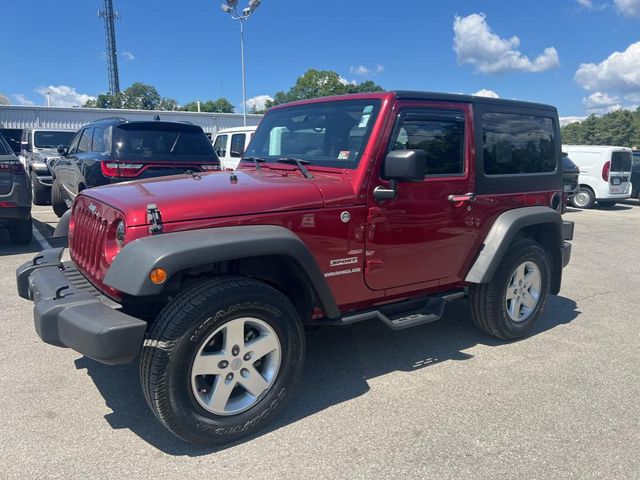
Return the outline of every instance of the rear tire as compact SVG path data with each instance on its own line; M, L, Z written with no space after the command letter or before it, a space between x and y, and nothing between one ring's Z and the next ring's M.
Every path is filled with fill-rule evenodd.
M469 290L469 294L474 324L482 331L501 340L509 340L523 337L531 330L542 313L550 290L550 263L547 253L537 242L523 238L512 243L489 283L472 285Z
M154 414L165 427L181 439L193 444L214 446L232 442L252 434L269 422L281 410L299 382L302 371L305 344L302 323L293 305L282 293L270 286L254 279L235 276L212 278L196 282L181 292L162 311L151 326L144 343L140 363L140 378L146 400Z
M61 217L68 209L61 191L60 183L55 178L51 190L51 202L52 208L57 217Z
M597 201L598 205L602 208L610 208L614 207L617 203L618 202L612 201Z
M584 186L580 186L576 192L572 195L571 201L572 205L576 208L589 209L593 207L595 203L595 195L593 191L588 187Z
M33 203L35 205L45 205L50 201L50 196L49 187L42 185L38 180L37 175L32 171L30 176L31 180L31 184Z
M15 244L22 245L28 244L32 242L33 231L32 218L28 217L30 218L17 221L10 226L9 231L11 241Z

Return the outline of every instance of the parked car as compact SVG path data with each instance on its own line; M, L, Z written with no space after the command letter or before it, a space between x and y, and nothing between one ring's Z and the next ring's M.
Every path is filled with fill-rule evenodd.
M573 223L561 219L562 167L558 114L555 107L503 99L415 92L379 92L317 99L273 107L264 117L236 171L138 181L80 191L70 212L62 217L56 236L68 235L71 262L61 261L62 249L45 250L17 270L18 293L35 302L35 329L45 343L69 347L104 364L127 364L140 355L140 377L145 398L159 421L175 435L191 443L217 445L236 441L264 427L282 410L301 378L305 351L304 327L342 326L376 318L395 331L439 320L449 302L468 296L474 323L485 333L506 341L528 335L542 313L549 295L559 293L563 269L570 260Z
M562 156L563 174L563 191L568 195L569 199L579 187L579 176L580 170L575 163L571 160L566 152L563 152Z
M21 147L22 133L23 129L11 128L0 128L0 136L3 136L6 141L9 145L14 154L19 158L21 154Z
M60 158L53 163L53 185L51 193L51 202L54 211L59 217L71 206L78 193L88 188L136 179L141 179L193 172L201 172L220 169L220 162L201 127L186 123L158 121L129 121L119 118L109 118L87 125L77 132L68 146L59 148Z
M222 129L217 132L213 143L215 151L221 161L223 169L236 169L244 152L255 132L257 127L252 126L241 127Z
M27 244L31 242L32 238L31 200L31 191L29 187L28 180L24 167L2 135L0 135L0 226L8 228L11 241L16 244Z
M640 200L640 151L633 151L632 164L632 174L631 178L632 186L632 191L631 196L636 199Z
M579 208L592 208L597 201L598 205L605 208L612 207L619 201L627 199L631 196L631 182L632 150L625 147L601 146L562 145L562 149L578 167L580 171L579 178L579 188L571 198L572 206Z
M49 201L52 182L52 176L47 163L50 158L58 157L57 147L60 145L67 145L70 140L76 131L70 130L27 128L22 131L21 150L24 166L28 174L32 192L33 201L35 205L46 205Z

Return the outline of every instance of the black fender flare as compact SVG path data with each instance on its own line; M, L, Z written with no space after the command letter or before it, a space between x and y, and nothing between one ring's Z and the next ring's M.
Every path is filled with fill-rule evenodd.
M152 283L149 278L149 273L155 268L162 268L167 271L168 277L188 269L223 261L270 255L286 256L296 262L306 276L328 318L335 318L341 315L332 292L311 252L298 236L284 227L271 225L256 225L213 228L162 234L134 240L123 247L108 270L104 279L105 284L126 294L134 296L147 296L160 294L165 286Z
M524 228L535 225L552 223L557 226L557 239L558 253L563 242L563 221L559 212L545 206L533 206L510 210L501 214L495 221L485 239L479 254L465 278L465 282L477 284L486 283L490 281L503 258L508 248L518 233Z
M52 236L52 238L68 237L68 233L70 220L72 212L72 209L68 209L60 218Z

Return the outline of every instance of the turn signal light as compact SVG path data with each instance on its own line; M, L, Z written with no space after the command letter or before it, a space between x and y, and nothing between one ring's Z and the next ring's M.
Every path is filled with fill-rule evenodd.
M154 269L150 272L149 277L152 283L159 285L163 284L167 279L167 273L164 269L160 268L155 268L157 269Z

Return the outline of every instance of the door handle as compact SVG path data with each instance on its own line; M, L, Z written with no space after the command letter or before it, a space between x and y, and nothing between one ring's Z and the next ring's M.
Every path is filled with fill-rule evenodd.
M476 200L476 194L474 193L467 193L465 194L453 194L448 196L448 201L455 204L458 204L466 202L472 202Z

